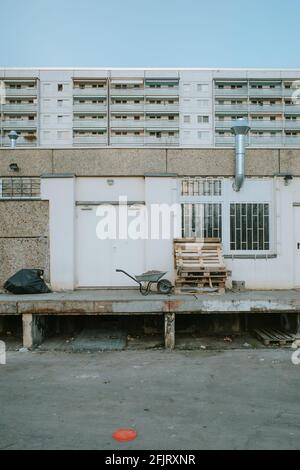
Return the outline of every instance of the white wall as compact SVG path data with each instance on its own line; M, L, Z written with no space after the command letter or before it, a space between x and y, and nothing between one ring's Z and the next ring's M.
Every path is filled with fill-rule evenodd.
M75 178L42 178L41 183L41 198L45 200L49 200L49 228L50 250L50 279L52 290L74 290L75 260L74 261L75 244L74 232L75 222Z

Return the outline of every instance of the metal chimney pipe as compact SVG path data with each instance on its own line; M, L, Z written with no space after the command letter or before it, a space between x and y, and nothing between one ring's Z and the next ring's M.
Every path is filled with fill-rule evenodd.
M245 176L245 157L246 137L250 129L248 121L243 118L239 118L241 119L237 119L231 129L235 136L235 180L233 185L233 189L237 192L240 190L244 182Z
M10 131L8 135L8 136L10 140L11 148L15 148L16 146L16 142L19 136L18 135L16 131Z

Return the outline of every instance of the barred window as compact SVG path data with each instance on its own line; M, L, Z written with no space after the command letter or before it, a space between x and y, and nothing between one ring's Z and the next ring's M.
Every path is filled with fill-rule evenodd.
M221 204L213 204L205 203L203 204L182 204L182 234L183 238L218 238L222 239L222 208Z
M38 178L10 177L0 179L0 199L36 199L40 198L40 179Z
M234 251L265 251L270 249L270 211L269 204L263 203L239 203L239 204L230 204L230 248Z
M188 177L181 180L181 194L183 197L196 196L222 196L222 182L220 179L191 177Z

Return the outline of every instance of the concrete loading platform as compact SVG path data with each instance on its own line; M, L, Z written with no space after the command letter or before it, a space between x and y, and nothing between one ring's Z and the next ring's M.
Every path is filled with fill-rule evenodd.
M222 317L228 315L234 316L238 323L242 317L247 325L252 318L264 319L276 315L279 319L283 319L286 329L296 334L300 334L300 291L248 291L240 293L229 292L225 294L193 295L173 295L167 296L152 294L143 298L137 290L80 290L70 292L35 295L18 296L6 294L0 294L0 336L6 319L14 318L19 320L24 347L31 349L41 344L45 338L47 321L51 318L76 317L113 317L118 318L144 316L144 317L159 316L162 321L165 348L170 349L175 348L176 332L176 318L193 316L199 318L219 315L219 322L222 321ZM240 328L236 325L236 331Z

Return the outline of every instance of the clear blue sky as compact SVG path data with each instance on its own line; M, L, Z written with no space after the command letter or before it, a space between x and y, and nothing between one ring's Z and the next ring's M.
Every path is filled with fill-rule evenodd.
M239 0L23 0L1 1L0 10L0 66L83 67L300 67L300 2L296 0L251 0L247 2Z

